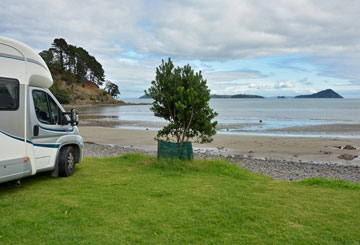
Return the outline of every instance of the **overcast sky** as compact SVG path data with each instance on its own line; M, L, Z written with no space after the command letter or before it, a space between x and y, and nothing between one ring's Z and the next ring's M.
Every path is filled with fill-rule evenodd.
M244 93L268 96L308 94L325 89L331 88L348 98L360 98L360 0L298 0L294 1L284 0L220 0L146 1L96 0L77 1L63 0L59 1L39 0L0 0L0 35L20 40L39 51L49 48L54 38L62 37L70 44L83 47L103 65L106 78L118 84L123 98L139 97L155 77L155 69L161 63L161 59L172 58L175 64L181 66L188 63L196 70L201 70L213 94L231 94Z

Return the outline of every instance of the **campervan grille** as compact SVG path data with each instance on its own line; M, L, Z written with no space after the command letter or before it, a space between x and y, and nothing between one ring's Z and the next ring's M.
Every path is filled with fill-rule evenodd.
M17 110L19 106L19 82L15 79L4 78L0 78L0 110Z

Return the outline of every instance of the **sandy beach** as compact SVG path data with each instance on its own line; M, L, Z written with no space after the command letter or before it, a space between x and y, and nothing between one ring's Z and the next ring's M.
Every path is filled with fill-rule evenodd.
M194 152L208 152L209 154L226 156L235 155L241 155L261 159L271 159L302 162L312 162L333 163L345 165L360 165L360 160L358 156L360 155L360 139L356 138L337 138L315 137L299 137L277 136L263 136L245 135L223 134L216 134L212 143L202 145L198 144L194 144ZM156 151L157 143L154 139L157 131L145 130L119 129L115 128L87 126L80 126L79 129L81 134L86 142L101 144L109 144L129 147L146 151ZM353 160L340 159L347 155L355 157ZM345 145L351 145L356 149L344 149Z
M195 158L219 158L224 159L255 172L267 175L280 180L296 180L313 177L338 178L360 183L360 126L354 118L350 117L351 121L345 120L348 115L342 114L341 120L324 120L324 114L320 115L321 120L296 120L298 115L292 114L290 120L285 117L284 121L278 120L260 120L245 121L239 120L246 116L235 116L236 121L226 120L226 114L221 117L223 121L217 125L217 132L212 143L206 144L193 144ZM116 156L128 153L139 152L144 154L157 155L157 143L154 139L158 130L167 124L164 120L155 119L147 106L131 107L85 107L80 109L80 132L86 142L85 149L85 157L101 157ZM304 118L309 118L308 111L304 110ZM269 101L261 106L267 106L275 101ZM324 110L317 110L316 113L324 113ZM227 115L232 116L234 108ZM242 113L246 112L247 108L242 108ZM225 101L228 107L232 105ZM254 106L248 102L247 106ZM263 116L264 110L259 115ZM313 113L312 118L317 118Z

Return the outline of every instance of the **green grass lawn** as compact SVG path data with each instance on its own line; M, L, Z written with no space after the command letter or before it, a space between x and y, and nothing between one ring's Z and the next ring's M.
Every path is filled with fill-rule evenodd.
M298 182L277 181L267 177L249 172L234 165L220 161L206 161L182 162L160 161L152 157L140 155L126 155L121 157L102 159L87 159L78 165L74 176L67 178L52 178L46 173L23 179L21 188L15 188L13 183L0 184L0 244L131 244L135 243L156 244L272 244L276 243L307 244L341 243L360 244L360 185L338 180L312 179Z

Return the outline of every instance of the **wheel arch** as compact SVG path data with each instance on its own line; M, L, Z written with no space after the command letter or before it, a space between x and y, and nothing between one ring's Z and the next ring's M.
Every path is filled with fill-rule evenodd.
M80 163L82 157L81 156L81 150L79 145L74 143L70 143L62 145L61 145L58 152L57 157L57 162L59 158L61 153L66 147L70 147L70 146L74 149L75 153L76 161L74 162L79 163Z

